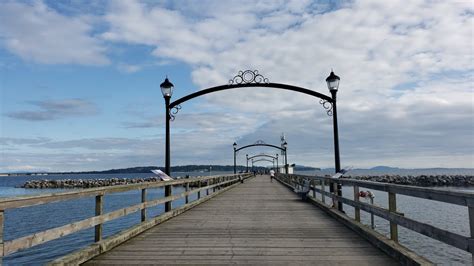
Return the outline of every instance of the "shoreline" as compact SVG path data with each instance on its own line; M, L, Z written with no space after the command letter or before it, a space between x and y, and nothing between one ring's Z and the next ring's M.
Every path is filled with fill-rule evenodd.
M394 184L414 186L425 187L443 187L448 186L461 187L465 187L474 186L474 175L421 175L417 176L409 175L380 175L376 176L344 176L340 178L353 179L367 181L371 181L383 183L390 183Z
M448 186L455 187L465 187L474 186L474 175L421 175L417 176L409 175L388 175L368 176L364 176L354 176L340 177L347 179L352 179L385 183L425 187L444 187ZM37 189L50 189L85 188L89 188L140 183L149 182L155 182L160 181L155 177L149 177L145 178L131 178L89 179L71 179L49 180L45 179L37 180L31 180L27 181L18 188Z

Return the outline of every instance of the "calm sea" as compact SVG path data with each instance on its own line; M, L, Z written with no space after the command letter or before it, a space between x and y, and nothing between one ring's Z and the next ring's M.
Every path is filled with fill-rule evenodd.
M90 217L94 215L95 205L95 199L93 197L9 210L5 211L4 237L6 241ZM467 208L465 207L398 195L397 200L398 210L408 217L454 232L468 236L469 228ZM5 257L3 261L4 265L12 265L27 264L40 265L92 243L95 229L91 228ZM420 254L439 264L452 265L472 265L470 254L418 234L400 227L399 232L399 238L401 243ZM82 174L35 176L20 176L0 177L0 197L9 197L62 191L57 189L26 189L16 188L28 180L39 179L55 179L130 178L140 178L152 176L149 174L137 173L139 174L100 174L86 175ZM104 213L140 203L141 195L139 191L128 192L106 195L104 201ZM474 169L427 169L425 170L410 170L382 172L366 170L356 170L351 174L358 175L403 174L419 175L424 174L463 174L474 175ZM135 213L104 224L104 238L140 222L140 213ZM375 217L376 230L382 234L389 235L389 224L385 220ZM375 205L387 207L387 193L375 191ZM151 189L147 195L148 199L154 199L162 197L164 193L162 189ZM149 217L159 215L164 211L161 205L147 210ZM445 187L440 189L461 190L474 193L474 187L463 188ZM192 176L205 175L210 173L173 173L173 176L184 176L188 174ZM352 197L352 188L343 188L344 197ZM370 216L362 212L362 221L370 225ZM346 206L345 210L352 218L354 210ZM173 201L173 207L182 205L184 200ZM182 193L182 188L176 187L172 193ZM299 172L311 176L315 171ZM217 172L212 172L212 174L224 174ZM326 174L318 170L318 174ZM194 194L191 199L196 199Z

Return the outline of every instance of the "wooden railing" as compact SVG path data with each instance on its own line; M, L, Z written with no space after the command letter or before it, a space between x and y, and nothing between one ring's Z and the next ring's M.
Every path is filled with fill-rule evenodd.
M358 180L348 179L343 178L335 179L327 177L321 177L297 175L278 175L277 179L288 186L295 188L295 186L303 186L309 182L309 187L312 192L311 200L319 202L324 206L326 205L326 197L331 198L330 206L337 206L337 202L341 202L350 206L354 207L354 216L353 220L360 223L360 211L362 210L382 218L389 221L390 225L390 239L398 243L398 230L397 226L401 226L470 253L474 255L474 193L469 193L428 188ZM465 221L470 225L470 237L468 237L408 218L404 214L397 212L397 207L396 196L397 194L464 206L468 208L469 221ZM366 203L360 201L359 196L359 187L371 189L388 193L388 209ZM346 198L327 191L325 190L325 186L332 185L336 182L344 186L349 186L353 187L354 195L353 199ZM321 194L321 201L316 197L316 193ZM332 209L336 211L337 207Z
M178 199L185 198L185 204L180 208L182 209L194 203L189 200L190 195L196 193L197 197L196 202L202 200L207 197L211 197L209 191L214 192L217 190L224 189L251 176L247 174L240 175L235 175L215 176L184 179L160 182L152 182L87 189L77 190L66 192L19 197L0 199L0 264L3 257L16 252L89 228L95 227L95 233L94 238L95 242L101 242L103 237L102 228L103 224L113 220L136 212L141 211L140 219L141 223L147 222L147 208L174 201ZM11 209L44 204L54 202L83 198L86 197L95 197L95 216L58 227L39 232L8 241L3 241L4 214L6 209ZM114 193L129 191L141 190L141 203L107 213L103 213L104 199L104 195ZM169 186L179 186L177 185L185 186L185 191L176 195L172 195L158 199L146 200L147 189L154 189ZM158 216L173 217L164 213ZM206 195L201 195L205 189Z

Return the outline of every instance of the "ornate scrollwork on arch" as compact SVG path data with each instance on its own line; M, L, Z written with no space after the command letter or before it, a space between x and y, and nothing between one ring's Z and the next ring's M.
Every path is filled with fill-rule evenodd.
M170 114L170 120L173 121L175 120L175 115L182 109L181 105L177 105L175 106L171 109L169 110Z
M236 76L229 80L229 85L240 84L250 84L254 83L256 84L267 83L269 82L268 78L266 78L262 75L258 73L258 70L247 70L243 71L239 71Z
M328 116L332 116L333 114L333 104L330 102L326 100L321 99L319 103L323 106L323 108L327 110L326 112Z
M258 140L253 144L267 144L262 140Z

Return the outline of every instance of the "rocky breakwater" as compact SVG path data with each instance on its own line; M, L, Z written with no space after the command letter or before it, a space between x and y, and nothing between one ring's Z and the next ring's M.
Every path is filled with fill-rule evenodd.
M121 185L141 183L148 182L153 182L160 181L155 177L151 177L147 178L122 178L100 179L73 179L51 180L33 180L25 182L20 188L49 189L54 189L58 188L62 189L67 188L89 188L109 186Z
M398 175L380 175L378 176L354 176L342 177L345 178L349 178L353 179L371 181L387 183L406 185L427 187L434 186L474 186L474 176L470 175L424 175L414 176L408 175L404 176Z

